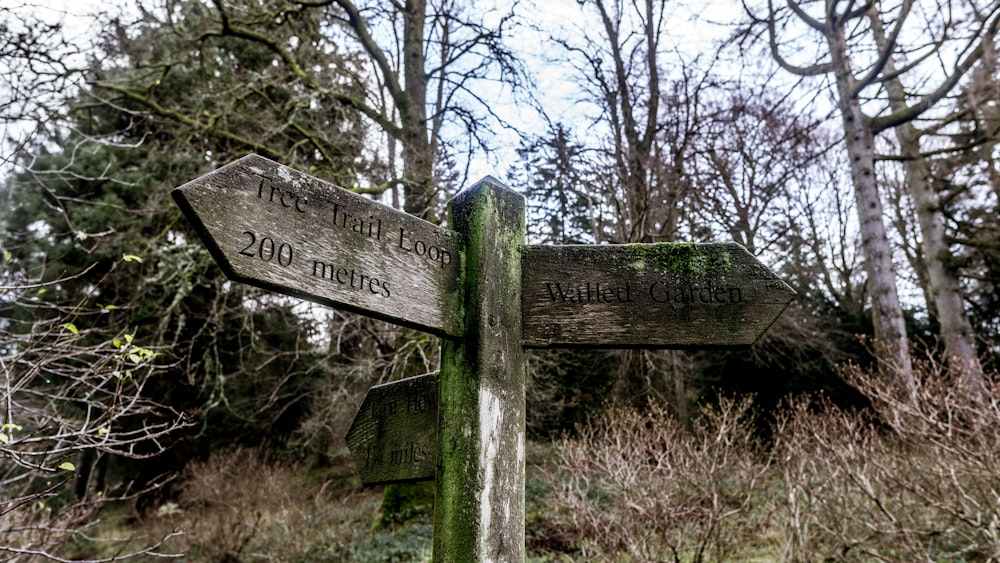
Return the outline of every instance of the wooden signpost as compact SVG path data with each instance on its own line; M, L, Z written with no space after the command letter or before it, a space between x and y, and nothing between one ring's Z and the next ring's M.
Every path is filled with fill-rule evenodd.
M530 347L677 348L700 348L746 346L752 345L787 306L795 292L740 245L733 243L718 244L663 243L643 245L590 246L528 246L523 251L522 302L524 345Z
M379 484L434 479L437 447L438 387L437 374L426 374L371 387L346 435L346 441L357 466L362 482L369 484Z
M754 343L790 302L796 293L738 244L673 244L598 246L527 246L524 199L490 177L461 192L449 205L450 231L258 156L252 154L173 190L174 198L229 278L443 336L441 371L371 388L346 438L363 482L374 484L435 478L434 561L515 561L524 560L525 347L686 348L747 346Z
M462 336L461 316L454 306L461 301L460 254L465 244L458 234L256 155L249 155L173 190L172 195L228 278L444 336Z

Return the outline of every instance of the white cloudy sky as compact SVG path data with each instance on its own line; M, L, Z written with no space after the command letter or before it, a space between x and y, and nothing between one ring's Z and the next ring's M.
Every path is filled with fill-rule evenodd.
M685 7L684 3L667 3L672 17L666 26L664 49L694 55L711 49L713 41L726 32L719 22L730 22L739 15L740 5L732 0L704 3L691 2L698 12ZM573 103L579 92L572 69L564 65L547 64L541 59L554 50L544 42L544 34L522 27L514 37L515 47L523 49L548 109L554 119L569 123L578 118L580 108ZM96 30L92 13L107 10L110 4L134 11L136 0L0 0L0 15L7 11L38 17L52 23L61 22L72 45L84 46ZM577 0L547 0L543 2L522 2L518 8L528 21L543 29L565 29L581 33L586 26L583 10ZM520 130L532 130L543 126L535 114L525 108L511 105L509 92L499 86L494 92L483 94L492 99L493 108ZM512 132L498 130L496 142L501 148L496 159L490 162L481 158L474 160L470 174L473 180L483 175L497 173L513 160L518 139ZM6 145L24 137L29 125L22 123L0 123L0 142ZM491 7L507 5L510 0L487 0L476 3L476 9L488 15ZM4 159L0 159L0 178L10 172ZM0 59L0 75L10 75L9 68Z

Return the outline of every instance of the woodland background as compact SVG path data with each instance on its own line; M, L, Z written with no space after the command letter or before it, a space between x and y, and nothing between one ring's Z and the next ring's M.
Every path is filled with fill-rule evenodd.
M995 387L1000 350L1000 82L997 75L998 3L984 0L869 2L847 0L723 3L600 0L488 3L459 0L140 0L134 4L101 6L91 17L52 18L52 6L4 3L0 8L0 375L0 554L16 560L183 556L190 561L422 560L429 556L428 487L362 488L342 438L369 386L437 369L438 344L431 336L227 282L168 195L171 189L252 151L438 223L446 201L489 169L529 200L529 242L558 244L736 240L796 289L798 298L753 348L733 351L537 351L529 353L528 549L536 560L990 560L1000 557L1000 414Z

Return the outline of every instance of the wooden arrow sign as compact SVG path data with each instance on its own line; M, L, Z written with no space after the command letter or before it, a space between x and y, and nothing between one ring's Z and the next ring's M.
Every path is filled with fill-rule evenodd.
M796 292L737 243L716 244L661 243L644 245L578 246L527 246L522 256L522 339L526 347L681 348L748 346L755 342L789 304Z
M463 236L257 155L249 155L173 190L172 195L228 278L441 335L461 336L462 315L453 310L462 302L459 269Z
M363 484L378 484L433 479L435 474L437 442L438 380L436 374L426 374L372 387L366 396L346 436L346 440Z

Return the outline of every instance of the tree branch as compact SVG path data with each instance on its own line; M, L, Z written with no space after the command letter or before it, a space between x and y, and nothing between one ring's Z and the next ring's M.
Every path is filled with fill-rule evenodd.
M941 84L937 89L921 97L919 101L903 110L894 112L887 115L873 118L870 123L873 132L880 132L915 119L932 107L949 93L982 56L984 52L986 42L994 43L1000 22L1000 5L994 9L995 14L992 22L983 26L977 36L981 35L981 38L968 56L957 64L954 70ZM972 38L969 43L970 47L976 39Z
M817 76L827 74L833 70L832 62L820 63L806 67L794 65L789 62L780 54L776 34L776 15L773 6L773 1L769 0L768 4L769 10L769 16L767 20L770 50L773 58L778 65L786 71L799 76ZM825 28L820 27L819 30L825 34ZM816 22L812 18L804 14L810 20ZM789 0L790 6L793 1Z
M862 90L874 82L885 67L895 49L900 32L912 6L913 0L905 0L902 6L900 15L893 30L887 38L884 45L879 45L879 56L866 76L859 79L854 85L852 89L852 94L856 95ZM880 16L876 13L869 12L870 17L875 18Z
M397 137L401 134L399 128L381 113L356 97L328 89L319 83L302 68L291 54L277 41L266 35L231 22L220 0L213 0L222 20L222 30L218 32L206 32L201 38L213 36L229 36L241 38L264 46L276 54L307 87L330 96L336 101L360 112L383 128L387 133ZM355 29L360 37L362 33L371 41L362 20ZM357 9L346 0L335 0L340 5L349 5L357 15ZM382 68L385 56L376 47L376 52L383 61L378 64ZM363 39L362 43L373 58L377 57L370 52ZM391 91L394 84L387 83ZM352 29L356 23L352 18Z
M382 50L369 32L365 21L357 7L349 0L332 0L344 10L348 17L348 24L355 33L362 47L378 68L384 85L389 91L394 103L402 109L409 107L409 101L398 79L397 75ZM393 135L397 137L401 134L393 123L392 130L397 131ZM384 127L382 119L378 123Z

